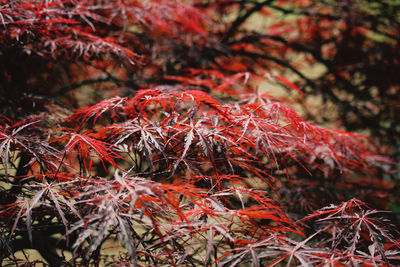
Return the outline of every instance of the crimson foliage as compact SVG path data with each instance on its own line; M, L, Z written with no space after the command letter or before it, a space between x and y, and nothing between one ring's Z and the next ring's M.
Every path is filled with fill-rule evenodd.
M137 266L233 266L246 263L257 265L391 265L400 260L398 234L382 214L354 196L364 197L370 188L358 188L353 185L368 176L372 186L381 181L378 174L393 163L376 152L367 137L347 132L323 128L306 121L279 99L258 91L259 84L266 79L303 95L305 91L281 76L268 73L271 61L285 66L282 61L264 53L247 50L252 43L231 41L235 37L252 40L256 34L240 30L242 25L254 12L269 13L263 8L271 4L281 11L293 1L130 1L116 0L10 1L2 0L0 12L1 101L3 114L0 119L1 192L0 199L0 254L3 265L32 265L43 261L52 266L124 265ZM111 96L83 107L82 92L94 89L98 98ZM41 254L42 260L30 260L26 249L34 249ZM238 6L240 11L235 20L229 21ZM309 1L295 1L305 6ZM264 42L253 42L261 47Z

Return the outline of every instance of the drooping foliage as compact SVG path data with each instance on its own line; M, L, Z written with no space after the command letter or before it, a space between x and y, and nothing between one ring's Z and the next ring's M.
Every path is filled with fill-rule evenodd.
M379 187L382 175L394 162L378 153L371 139L355 133L324 128L304 120L281 99L259 89L264 80L287 88L302 99L310 89L326 90L316 81L300 87L272 71L277 65L290 69L304 78L298 70L275 55L292 42L282 27L289 27L293 21L270 25L266 36L248 30L243 26L254 12L266 17L296 12L295 20L303 15L309 19L320 19L320 12L333 7L329 2L311 14L309 1L107 1L96 0L78 1L4 1L0 10L1 105L0 138L1 177L0 186L0 254L3 265L32 265L43 261L52 266L103 265L130 266L232 266L248 263L257 266L286 264L307 266L322 265L394 265L400 260L398 234L383 212L375 210L373 205L388 209L387 205L368 204L358 199L371 200L392 196L389 190ZM30 258L29 248L42 255L38 260ZM323 30L309 28L307 34L323 34ZM304 41L312 41L314 37L303 35ZM380 193L368 199L369 192Z

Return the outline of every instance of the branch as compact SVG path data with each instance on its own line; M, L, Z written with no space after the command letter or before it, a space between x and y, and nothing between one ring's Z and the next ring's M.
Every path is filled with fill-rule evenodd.
M243 15L242 16L238 16L235 21L234 21L223 39L223 42L229 39L237 30L253 13L257 12L263 8L264 6L269 4L275 0L265 0L265 1L257 3Z
M74 83L71 84L57 89L56 92L57 95L62 95L70 91L83 86L85 85L89 85L98 83L107 82L111 81L117 83L131 84L136 88L134 89L139 89L139 86L134 85L135 80L131 79L124 80L115 77L110 74L109 73L106 77L93 79L89 79Z
M285 14L286 15L300 15L327 19L333 21L343 21L343 17L339 16L336 16L327 14L313 13L306 11L298 11L287 9L280 7L272 5L269 6L269 7ZM364 27L368 30L372 32L374 32L380 35L384 36L393 40L400 41L400 37L398 36L389 34L381 31L377 29L378 26L383 24L377 24L379 23L375 20L372 18L379 18L379 16L373 17L375 16L369 15L368 17L363 20L377 22L369 28L363 25L362 23L354 21L352 22L352 26ZM386 26L388 25L383 25Z
M242 50L235 50L230 52L233 53L231 54L245 56L253 58L253 59L258 57L264 59L269 60L289 69L299 76L301 78L306 81L306 83L310 86L314 88L315 84L312 80L308 78L302 73L294 67L287 62L277 58L270 56L266 54L261 54L253 52L250 52Z

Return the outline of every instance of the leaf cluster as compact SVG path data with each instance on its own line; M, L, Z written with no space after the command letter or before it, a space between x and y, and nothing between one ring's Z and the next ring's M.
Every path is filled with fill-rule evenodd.
M271 35L265 36L245 29L246 22L255 12L271 17L268 7L284 14L296 14L297 29L307 33L302 41L319 41L326 29L304 28L303 15L311 21L321 18L336 23L338 18L326 15L323 7L331 8L336 5L327 0L311 15L309 1L139 1L123 0L3 1L0 10L0 59L0 95L2 113L0 120L0 263L5 266L45 264L51 266L175 266L302 265L389 266L399 263L399 234L383 212L375 210L354 196L365 198L370 192L392 197L390 190L374 187L381 182L380 175L394 163L379 153L369 138L358 134L321 127L305 120L293 109L284 103L289 101L259 90L260 83L266 81L285 88L302 97L306 97L304 84L290 82L284 76L269 72L269 68L278 66L290 69L314 88L322 88L317 81L312 81L284 60L276 57L279 50L285 56L289 47L305 48L295 40L285 39L290 30L284 31L293 20L269 27ZM30 258L29 250L36 250L42 256L38 260ZM367 187L357 186L357 181L372 181ZM232 22L225 16L237 14ZM369 8L363 11L375 17Z

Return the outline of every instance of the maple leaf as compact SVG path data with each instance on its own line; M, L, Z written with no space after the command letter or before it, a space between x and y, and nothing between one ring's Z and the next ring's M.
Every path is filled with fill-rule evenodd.
M107 169L103 162L107 162L116 167L118 167L117 162L116 164L115 159L124 159L113 151L113 145L95 139L83 134L74 133L70 133L70 134L58 140L64 140L68 143L65 144L64 153L69 154L70 158L73 155L78 155L85 159L89 161L89 166L86 166L86 161L84 161L85 167L90 170L92 166L93 160L92 162L91 152L93 151L100 159L103 164L104 168Z

